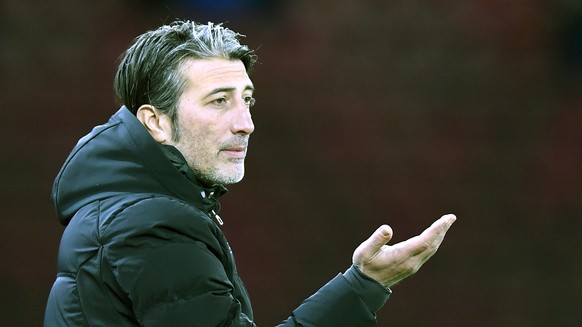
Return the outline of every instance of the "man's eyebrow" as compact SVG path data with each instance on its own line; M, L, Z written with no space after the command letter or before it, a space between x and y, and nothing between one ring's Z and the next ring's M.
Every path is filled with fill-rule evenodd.
M227 93L235 91L237 89L234 87L220 87L222 88L218 88L214 89L208 93L205 97L208 97L215 94L225 92ZM250 91L254 92L255 89L253 85L247 85L244 89L244 91Z

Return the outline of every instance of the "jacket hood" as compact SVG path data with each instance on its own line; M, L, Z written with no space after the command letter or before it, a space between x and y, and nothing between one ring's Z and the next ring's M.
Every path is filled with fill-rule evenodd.
M106 124L95 127L91 132L79 140L66 160L54 182L52 192L52 200L55 206L57 215L62 224L67 225L77 210L91 202L122 194L147 193L171 196L197 205L210 211L217 206L216 196L220 195L226 191L223 187L206 188L188 178L184 167L185 161L179 152L170 150L171 156L165 155L169 150L163 148L154 140L135 116L125 107L121 107Z

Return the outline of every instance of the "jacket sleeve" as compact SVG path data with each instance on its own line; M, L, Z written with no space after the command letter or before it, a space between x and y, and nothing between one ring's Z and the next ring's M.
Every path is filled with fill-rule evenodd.
M241 304L234 296L234 286L228 277L221 259L225 254L214 234L216 226L199 212L174 200L157 198L145 200L126 208L113 219L110 225L105 227L107 238L104 243L109 244L105 250L106 261L110 266L116 277L116 282L130 300L135 317L140 325L150 327L165 326L255 326L251 318L246 315L241 308Z
M282 322L279 327L303 326L332 327L343 326L358 327L373 326L376 322L376 313L385 303L391 294L391 290L386 288L362 274L356 267L352 266L343 274L338 275L301 304L288 319Z

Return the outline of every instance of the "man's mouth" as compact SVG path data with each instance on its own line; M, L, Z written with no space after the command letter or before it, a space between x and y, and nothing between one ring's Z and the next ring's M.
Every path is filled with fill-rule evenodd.
M235 146L228 146L221 149L220 152L225 154L229 157L233 158L240 159L244 158L246 156L246 152L247 146L243 145Z

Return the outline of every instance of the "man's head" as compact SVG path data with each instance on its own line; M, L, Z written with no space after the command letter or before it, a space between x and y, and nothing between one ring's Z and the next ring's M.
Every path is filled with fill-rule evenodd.
M205 59L222 58L234 61L239 60L243 63L248 73L256 60L256 55L245 45L240 44L239 39L241 35L216 23L200 24L191 21L174 21L155 30L147 32L136 38L131 46L125 52L122 57L115 77L114 86L116 94L121 101L132 113L136 114L140 106L148 104L168 115L175 123L178 100L184 90L187 82L181 71L181 65L189 59Z
M249 109L255 101L252 97L254 88L247 73L257 58L247 47L240 44L236 33L219 25L212 24L202 25L187 21L179 21L139 36L122 58L115 80L115 89L120 99L137 117L157 142L174 146L183 154L191 168L204 183L211 184L231 184L240 181L244 174L244 162L249 136L254 129Z

